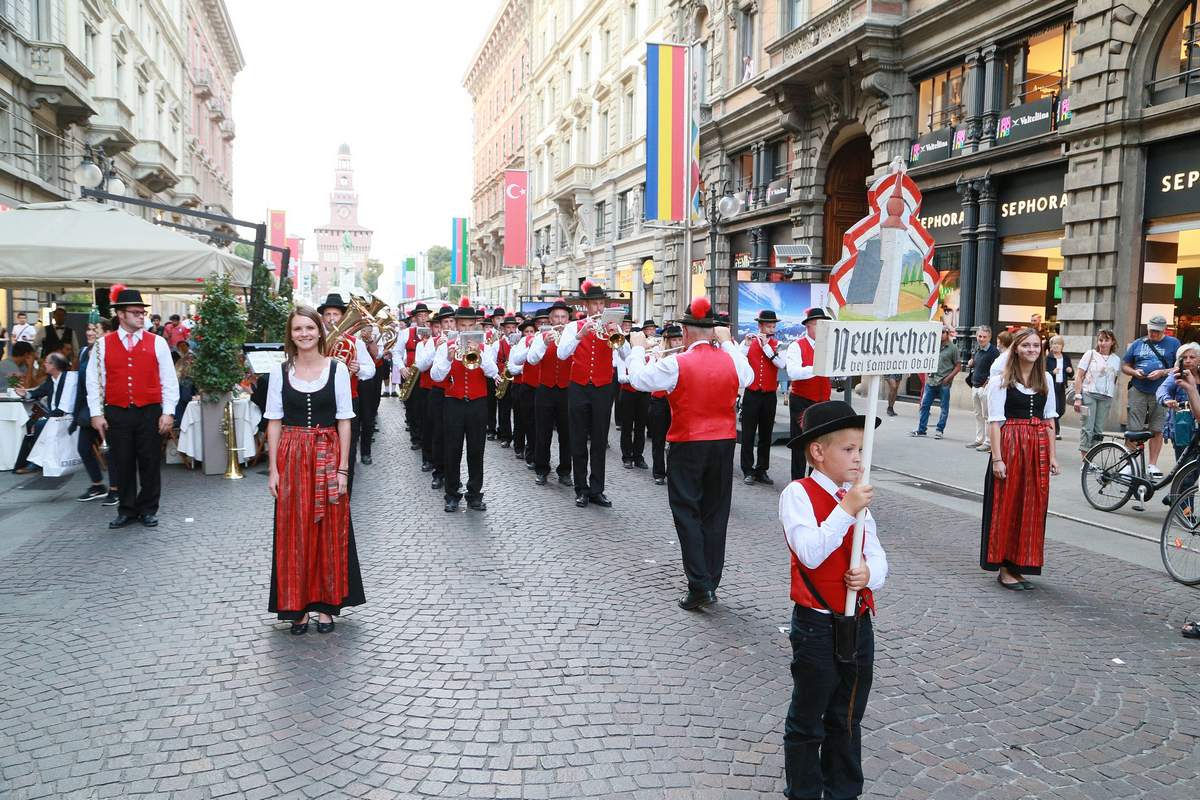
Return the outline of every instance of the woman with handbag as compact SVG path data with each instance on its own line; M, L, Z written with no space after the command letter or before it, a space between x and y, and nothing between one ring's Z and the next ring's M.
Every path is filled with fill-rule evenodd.
M1045 520L1048 504L1050 476L1059 474L1051 422L1057 415L1051 377L1045 370L1045 358L1038 332L1026 327L1014 335L1009 358L1000 377L989 381L988 413L991 454L985 485L980 565L985 570L998 572L997 581L1008 590L1027 590L1035 588L1023 575L1041 573L1044 557Z
M1118 348L1113 331L1106 328L1098 331L1094 347L1083 355L1075 372L1073 408L1081 419L1081 428L1079 448L1082 458L1090 448L1101 441L1103 428L1116 392L1116 380L1121 371L1121 361L1115 352Z
M1046 369L1052 378L1055 398L1055 406L1059 413L1054 420L1055 436L1056 440L1062 440L1060 423L1061 417L1066 407L1066 388L1071 382L1074 375L1074 369L1070 359L1064 352L1064 338L1060 335L1054 335L1049 340L1046 362Z
M1163 436L1172 443L1177 463L1184 450L1191 441L1195 426L1194 412L1190 408L1186 390L1179 380L1181 371L1189 371L1194 376L1200 375L1200 344L1192 342L1181 346L1177 352L1175 367L1156 391L1156 399L1159 404L1167 409L1167 418Z

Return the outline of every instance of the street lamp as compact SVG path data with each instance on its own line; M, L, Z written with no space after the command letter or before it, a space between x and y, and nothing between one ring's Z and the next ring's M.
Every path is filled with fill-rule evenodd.
M539 292L541 292L545 282L545 270L550 261L549 257L551 249L548 242L540 247L536 248L534 253L540 269L540 275Z
M118 175L114 160L106 156L102 147L85 146L85 153L81 162L73 172L73 178L76 184L86 189L91 189L116 195L124 195L127 187Z
M716 255L718 231L717 226L722 220L733 217L739 211L739 205L732 193L732 181L725 179L718 179L709 186L706 208L706 217L709 227L709 269L710 273L709 292L710 297L715 303L717 284L717 259Z

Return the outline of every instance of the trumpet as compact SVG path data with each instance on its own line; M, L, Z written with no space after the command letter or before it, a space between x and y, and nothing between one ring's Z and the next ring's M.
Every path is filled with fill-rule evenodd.
M650 354L657 358L661 358L686 349L683 344L660 351L656 351Z
M566 323L552 326L550 325L543 325L539 327L539 334L550 334L548 342L553 343L557 343L563 329L566 325Z
M483 336L482 332L464 332L463 336L457 337L462 342L463 348L459 349L456 343L454 359L461 362L466 369L474 370L480 368L482 361L481 347Z
M626 342L626 338L625 334L619 331L609 333L597 324L605 312L601 312L587 317L583 320L583 325L595 325L597 338L606 341L611 349L616 350L624 346Z

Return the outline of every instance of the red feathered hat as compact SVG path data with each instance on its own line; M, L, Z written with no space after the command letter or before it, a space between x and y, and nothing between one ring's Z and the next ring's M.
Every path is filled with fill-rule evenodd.
M693 299L685 312L682 323L687 326L712 328L718 323L712 312L711 301L704 295Z
M580 285L580 298L585 300L594 299L606 299L607 295L603 287L591 281L585 279Z

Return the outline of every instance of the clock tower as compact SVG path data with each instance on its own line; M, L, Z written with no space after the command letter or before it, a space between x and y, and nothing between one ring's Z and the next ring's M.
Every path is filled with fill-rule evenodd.
M361 226L358 219L358 196L354 188L350 148L345 143L338 149L332 190L329 195L330 217L328 224L315 230L318 245L319 259L314 281L314 300L319 304L330 291L340 291L344 296L350 289L365 290L362 279L369 253L373 231Z

